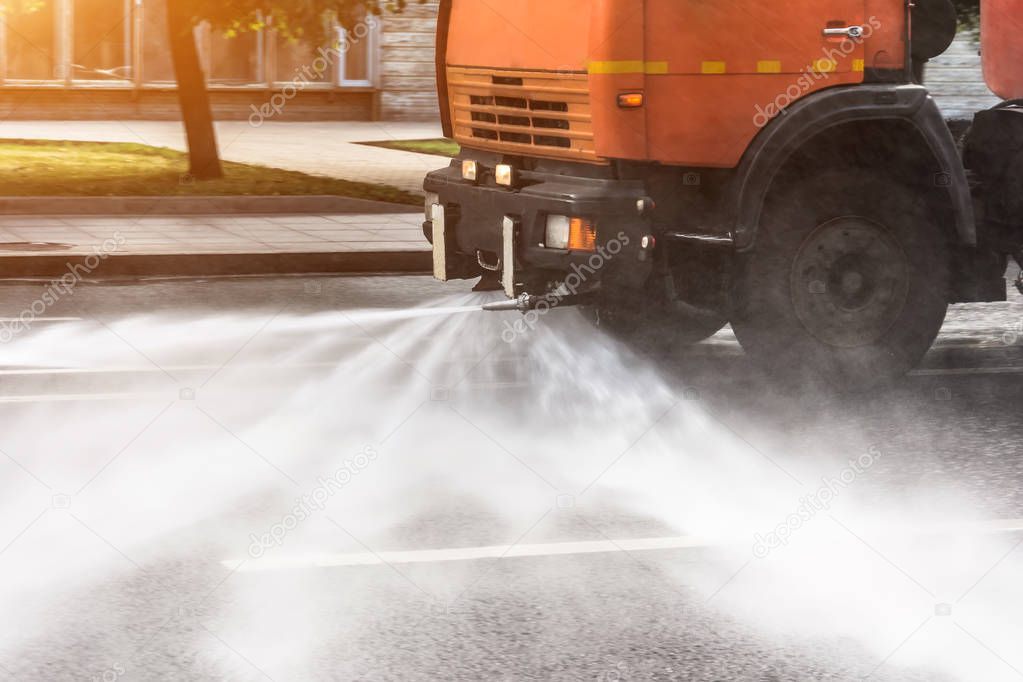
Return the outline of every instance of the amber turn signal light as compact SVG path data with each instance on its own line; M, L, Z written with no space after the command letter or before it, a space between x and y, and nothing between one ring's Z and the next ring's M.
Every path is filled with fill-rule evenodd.
M643 93L624 93L618 95L618 106L621 108L641 108L645 102L645 97Z
M568 249L575 251L585 251L592 252L596 250L596 244L597 238L595 224L590 220L582 218L572 217L570 223Z

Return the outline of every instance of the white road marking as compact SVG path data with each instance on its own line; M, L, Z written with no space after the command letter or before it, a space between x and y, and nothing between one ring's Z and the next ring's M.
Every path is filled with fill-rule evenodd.
M284 364L277 363L233 365L188 365L155 367L150 365L144 366L85 367L77 368L41 368L0 370L0 376L10 376L77 375L115 374L136 373L140 374L232 370L297 369L332 368L342 365L344 361L339 360L335 362Z
M442 549L286 556L225 560L220 563L227 569L239 572L261 572L321 568L376 566L400 564L421 564L554 556L582 555L623 552L638 552L725 547L748 541L732 542L713 541L691 536L672 537L507 545ZM979 534L1023 532L1023 519L1014 519L902 529L906 534ZM888 527L887 533L901 532Z
M289 364L269 363L259 363L240 365L232 365L226 368L220 365L174 365L161 368L150 366L126 366L69 368L65 367L47 368L13 369L0 370L0 377L59 375L85 375L138 373L143 374L171 372L189 372L214 371L227 369L238 370L322 369L340 367L346 360L333 361ZM918 369L910 372L909 376L978 375L1017 374L1023 373L1023 366L932 369ZM491 384L477 384L477 386L499 388L513 388L529 385L522 382L498 382Z
M524 544L428 550L394 551L284 557L268 557L255 560L224 560L222 566L242 572L260 572L289 569L371 566L394 564L434 563L513 558L610 553L625 551L631 552L706 547L711 545L705 541L687 537L570 542L528 545Z
M1017 366L1007 366L1005 367L954 368L946 369L920 369L911 371L910 376L920 377L923 376L953 376L958 375L962 376L977 375L1023 374L1023 367Z
M231 372L318 369L334 369L343 365L343 361L332 362L304 363L290 365L270 364L254 364L231 366L224 368L218 365L193 365L154 367L44 368L0 370L0 378L9 378L43 376L89 376L141 374L150 375L227 370ZM96 393L13 395L6 396L0 395L0 404L20 404L35 403L105 401L137 399L166 399L170 394L155 392L144 393L127 392L123 393ZM993 367L988 368L932 369L915 370L909 374L914 377L955 376L1015 375L1023 374L1023 367ZM530 382L512 381L508 382L466 382L464 389L474 391L510 391L531 387Z
M177 393L172 396L169 392L133 393L119 393L73 394L55 394L12 396L0 396L0 404L15 404L61 402L80 402L101 401L161 399L161 400L178 399Z
M226 373L315 369L334 370L344 366L348 359L332 361L287 364L273 363L254 363L223 366L218 364L194 365L83 367L69 367L10 369L0 369L0 378L14 379L51 376L58 377L88 377L144 375L154 376L170 374L175 375L193 372L222 372ZM176 399L176 394L155 391L143 392L134 392L18 394L0 395L0 404L16 404L62 402L108 401L126 399ZM527 382L476 382L466 381L462 388L473 391L503 391L520 389L532 385ZM382 386L394 390L407 390L407 383L402 382ZM267 386L266 390L276 390L276 386Z
M30 320L31 324L46 323L54 323L77 322L83 321L83 318L77 317L44 317L40 318L34 318ZM0 323L4 323L9 324L22 322L21 318L0 317Z

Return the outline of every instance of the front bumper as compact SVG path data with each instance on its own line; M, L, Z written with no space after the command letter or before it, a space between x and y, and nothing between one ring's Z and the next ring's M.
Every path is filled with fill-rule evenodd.
M484 268L500 270L504 292L512 298L524 292L537 293L573 273L595 286L611 279L638 286L648 278L651 267L642 239L651 233L651 223L638 206L648 199L642 182L577 176L554 172L519 171L516 188L499 187L493 180L493 167L481 163L481 180L476 184L462 179L460 160L448 167L429 174L424 182L425 191L437 196L423 230L434 245L435 276L440 280L466 279L482 275ZM596 224L597 248L596 252L570 251L545 247L547 215L562 215L590 219Z

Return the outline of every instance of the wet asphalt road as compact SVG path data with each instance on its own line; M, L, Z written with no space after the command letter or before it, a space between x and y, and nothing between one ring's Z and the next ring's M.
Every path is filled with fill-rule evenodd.
M508 343L506 318L467 311L487 298L421 276L142 282L86 286L44 310L27 329L8 321L0 379L0 605L0 680L592 679L775 680L1007 680L1023 678L1023 589L1017 584L1023 562L1023 301L954 308L938 345L918 371L893 387L858 396L779 391L755 374L728 330L683 354L656 364L627 353L572 311L557 311ZM17 317L42 295L41 283L0 283L0 317Z

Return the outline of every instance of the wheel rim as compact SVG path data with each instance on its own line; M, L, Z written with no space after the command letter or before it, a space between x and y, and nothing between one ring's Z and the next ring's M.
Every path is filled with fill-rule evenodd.
M791 276L791 295L796 314L806 330L819 341L835 347L852 348L874 344L890 330L905 309L910 287L911 272L908 257L899 243L883 225L863 217L845 217L828 222L818 227L802 244L796 256Z

